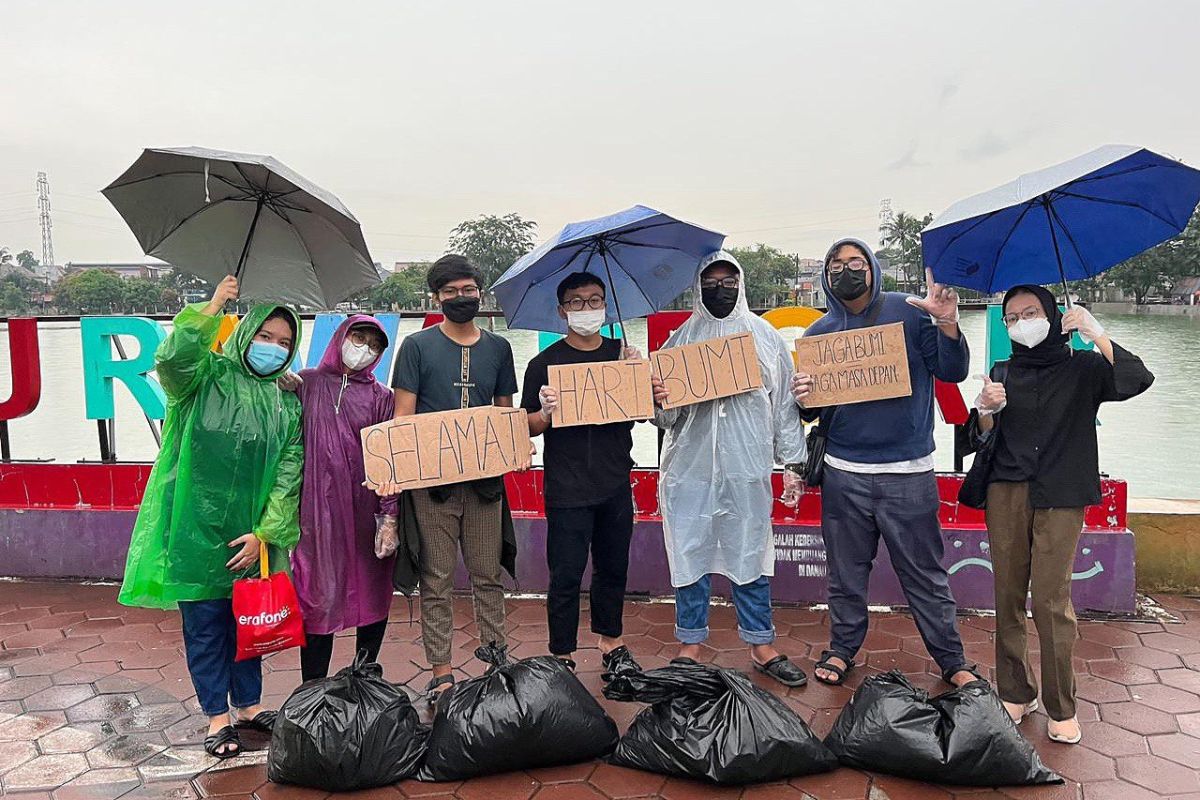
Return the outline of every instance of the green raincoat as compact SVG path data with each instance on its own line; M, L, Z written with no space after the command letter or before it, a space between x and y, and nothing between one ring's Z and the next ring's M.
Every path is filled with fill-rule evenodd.
M212 352L222 317L203 314L201 304L185 307L174 319L174 328L156 352L156 371L168 398L161 450L148 482L132 536L119 602L127 605L174 609L179 601L231 598L234 575L225 565L235 552L227 543L250 532L268 544L271 572L287 570L287 551L299 541L299 501L303 464L301 409L295 393L280 391L274 381L291 364L291 359L274 374L261 378L246 365L245 355L257 330L278 305L255 305L233 331L220 354ZM293 355L299 347L300 320L293 314L296 332Z

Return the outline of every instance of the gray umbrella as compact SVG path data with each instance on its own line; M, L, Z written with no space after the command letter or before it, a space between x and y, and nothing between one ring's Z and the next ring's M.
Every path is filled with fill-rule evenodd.
M356 219L334 195L330 194L271 157L193 147L145 150L136 162L102 192L132 229L145 253L214 283L230 273L239 278L243 298L327 308L352 295L381 282Z

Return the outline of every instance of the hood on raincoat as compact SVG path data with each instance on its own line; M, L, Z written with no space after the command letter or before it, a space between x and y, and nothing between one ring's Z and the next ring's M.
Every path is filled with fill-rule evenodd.
M829 314L836 315L843 323L848 313L843 301L835 295L830 284L827 267L834 254L844 245L852 245L862 250L871 266L872 281L868 290L872 299L863 312L864 315L879 300L882 289L882 271L878 260L873 250L865 241L852 237L846 237L836 241L828 250L824 259L821 277L822 285L827 301Z
M660 468L659 499L672 586L688 586L707 574L722 574L741 586L775 572L771 515L773 499L772 465L803 462L805 454L804 430L789 388L794 367L790 348L776 329L749 309L744 289L744 272L732 253L717 251L700 260L694 281L693 314L667 339L666 348L747 332L753 336L764 387L722 399L670 409L655 409L655 424L665 432ZM742 278L737 301L729 315L719 319L706 310L701 297L700 274L717 261L729 263Z
M300 346L302 334L302 327L298 314L286 305L258 304L251 307L247 313L238 323L222 347L222 356L231 360L249 377L262 381L273 381L289 369ZM285 312L290 318L294 333L292 345L287 358L282 366L268 375L260 375L249 367L246 359L247 353L256 333L264 323L277 309Z
M381 323L374 316L357 314L350 316L339 325L332 336L317 367L318 371L340 375L344 373L348 375L349 380L355 381L372 382L376 380L373 371L389 345L389 339ZM366 366L356 371L347 373L342 358L342 346L351 328L357 326L368 326L378 331L383 341L383 348L375 359Z

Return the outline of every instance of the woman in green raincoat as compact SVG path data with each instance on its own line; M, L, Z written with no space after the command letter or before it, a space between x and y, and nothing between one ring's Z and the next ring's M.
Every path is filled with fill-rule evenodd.
M260 709L262 682L260 659L235 662L236 631L231 602L233 580L245 576L258 560L260 541L267 544L271 570L287 569L287 552L299 539L298 510L303 461L300 405L294 393L281 392L274 381L288 368L299 345L300 327L296 313L284 306L257 305L239 322L220 353L213 351L225 304L238 296L237 280L231 276L221 282L209 304L188 306L174 319L174 329L156 352L156 373L169 399L162 446L147 486L130 545L120 602L132 606L181 609L188 666L202 710L211 719L204 749L218 758L233 757L241 748L236 727L270 731L276 714Z

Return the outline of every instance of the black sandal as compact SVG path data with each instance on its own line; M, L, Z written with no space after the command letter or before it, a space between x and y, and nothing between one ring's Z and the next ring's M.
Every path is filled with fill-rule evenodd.
M433 678L427 686L425 696L429 705L435 705L441 695L454 686L455 682L455 677L451 674ZM446 689L438 689L442 686L446 686Z
M694 659L687 657L676 657L670 661L670 664L694 666L698 666L699 662Z
M554 656L557 658L570 669L570 671L574 673L576 671L577 665L575 661L571 658L566 656Z
M840 654L833 651L826 650L822 653L821 658L815 665L814 677L820 682L832 686L839 686L843 684L846 678L856 665L854 659L848 659ZM817 671L821 670L832 672L836 676L834 680L823 678ZM842 668L830 662L830 658L835 657L846 662L846 666Z
M604 682L609 682L615 677L624 674L642 672L642 668L635 659L627 646L622 645L602 655L602 661L603 671L600 676Z
M763 673L783 684L790 687L798 687L807 684L807 676L801 668L790 661L787 656L781 654L762 664L752 659L755 670Z
M220 760L230 759L240 755L241 749L240 737L234 727L228 725L207 736L204 741L204 749L206 753Z
M269 734L273 732L273 728L277 718L277 712L272 710L264 710L255 715L253 718L246 720L237 719L233 726L238 729L251 730Z

